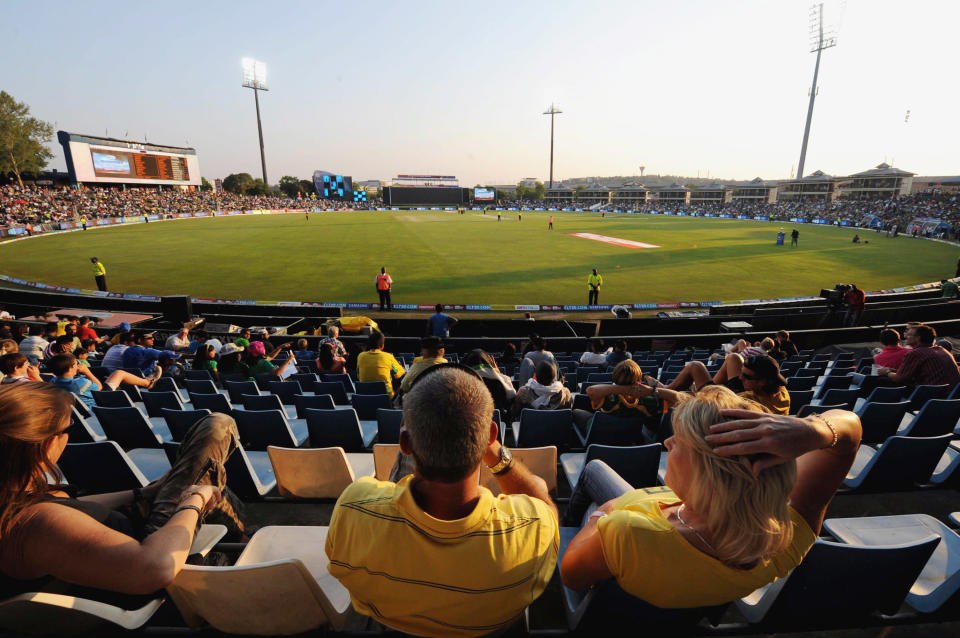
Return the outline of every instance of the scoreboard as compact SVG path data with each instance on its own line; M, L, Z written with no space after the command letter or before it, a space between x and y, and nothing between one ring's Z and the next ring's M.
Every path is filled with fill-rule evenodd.
M352 177L325 171L314 171L313 179L318 198L339 200L342 199L352 201L354 200L354 193Z
M58 139L63 146L68 170L72 180L79 183L112 183L190 185L199 186L201 180L196 151L191 148L175 147L73 134L59 130Z

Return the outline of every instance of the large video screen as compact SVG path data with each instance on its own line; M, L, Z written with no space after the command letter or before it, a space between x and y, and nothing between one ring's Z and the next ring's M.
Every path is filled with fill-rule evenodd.
M152 144L73 134L60 131L57 137L63 147L70 177L80 183L100 182L105 183L188 185L199 186L201 180L196 151L191 148L169 147Z
M470 195L470 188L418 187L385 187L384 192L384 203L393 206L416 206L435 205L458 206L466 204L466 200Z
M474 201L494 201L496 193L494 189L489 188L476 187L474 190Z
M317 197L336 200L340 199L352 201L354 198L354 193L352 177L333 173L326 171L315 171L314 176L314 185L317 192Z
M189 181L190 175L186 158L159 154L133 153L104 148L91 147L90 151L95 175L99 177L122 177L146 180L183 181Z

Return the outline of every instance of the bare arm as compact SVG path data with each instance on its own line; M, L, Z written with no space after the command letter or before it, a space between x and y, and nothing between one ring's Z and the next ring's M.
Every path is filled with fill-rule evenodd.
M564 585L572 589L581 591L596 583L609 578L613 576L608 567L604 556L598 526L599 517L591 517L571 541L564 555L561 566L561 575ZM608 513L612 511L615 501L610 501L597 508L601 511Z
M533 474L518 460L514 459L511 469L505 473L495 477L502 493L507 494L524 494L543 501L553 512L558 517L557 509L551 498L545 480ZM495 439L488 447L483 456L483 461L488 467L495 465L499 462L501 444Z
M96 390L98 391L102 390L102 385L100 381L90 370L87 366L78 365L77 369L79 373L85 376L96 386Z
M191 545L198 514L193 510L185 510L177 513L160 529L146 538L142 543L100 524L90 517L74 509L48 503L35 506L37 516L26 524L23 548L23 568L34 573L49 574L67 582L131 594L148 594L167 586L184 565ZM195 493L182 502L204 508L204 499ZM208 507L219 497L219 492L209 486L205 486Z
M812 415L803 419L787 416L759 413L743 410L722 410L721 415L738 419L711 426L711 434L705 438L719 456L754 455L753 470L756 475L763 469L796 459L798 473L797 480L789 497L791 505L807 522L815 533L819 532L827 506L851 467L861 440L862 428L857 414L842 410L831 410L821 415Z

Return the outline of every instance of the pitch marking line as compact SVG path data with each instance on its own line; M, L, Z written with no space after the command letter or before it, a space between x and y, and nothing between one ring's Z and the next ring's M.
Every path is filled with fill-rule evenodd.
M591 233L568 233L568 235L598 241L623 247L634 248L659 248L662 246L651 244Z

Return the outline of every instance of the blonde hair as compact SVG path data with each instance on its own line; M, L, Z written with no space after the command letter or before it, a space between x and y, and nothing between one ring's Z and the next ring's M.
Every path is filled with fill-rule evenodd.
M764 469L756 477L751 470L752 460L749 456L721 457L714 453L711 445L704 440L711 425L724 421L720 409L740 409L764 411L759 404L738 396L724 386L711 385L702 389L695 395L686 395L674 410L671 421L676 439L691 451L692 468L686 493L682 495L683 501L702 518L710 534L711 544L718 559L731 566L752 566L789 547L793 537L793 527L787 500L797 478L796 462L792 461Z
M775 343L773 339L769 337L765 337L760 343L760 346L765 352L769 352L775 347Z
M633 385L642 382L643 378L642 370L638 364L631 359L627 359L617 364L612 373L612 379L615 384L622 385Z

